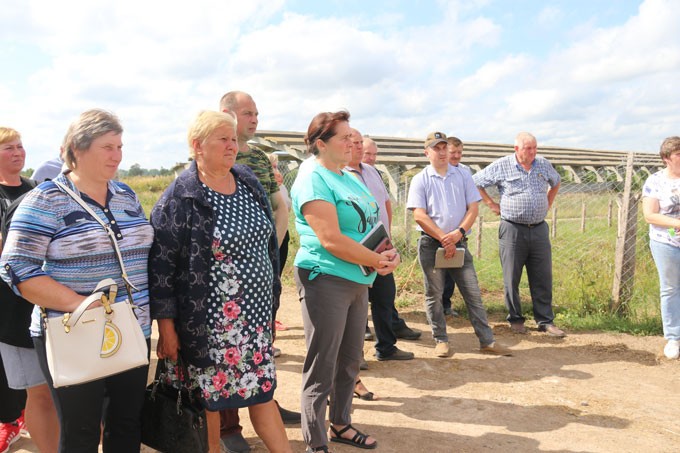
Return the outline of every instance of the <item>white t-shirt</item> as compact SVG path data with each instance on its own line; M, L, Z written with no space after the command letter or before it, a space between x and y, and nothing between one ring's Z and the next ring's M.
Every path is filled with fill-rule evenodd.
M648 197L658 200L659 204L659 213L674 218L680 218L680 179L673 179L666 177L664 169L655 173L648 178L643 187L643 197ZM658 226L650 224L649 233L651 240L680 247L680 233L671 235L668 228Z

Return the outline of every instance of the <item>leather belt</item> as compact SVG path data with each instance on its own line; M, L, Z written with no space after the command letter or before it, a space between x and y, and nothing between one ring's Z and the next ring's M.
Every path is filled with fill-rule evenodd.
M533 228L541 225L545 223L545 219L540 222L532 224L527 224L515 222L505 219L501 219L507 222L517 226L521 226L529 228Z

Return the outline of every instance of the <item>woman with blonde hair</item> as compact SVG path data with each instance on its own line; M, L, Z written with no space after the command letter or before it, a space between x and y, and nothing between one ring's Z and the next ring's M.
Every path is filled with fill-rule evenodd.
M234 164L238 149L235 119L223 112L204 111L199 114L188 130L188 143L193 163L165 191L153 209L151 216L155 237L150 256L150 279L152 315L159 325L158 358L174 361L180 356L188 369L189 385L207 409L208 439L211 453L220 453L220 409L248 407L253 427L270 451L291 452L280 414L273 398L276 382L272 344L273 334L272 322L280 298L280 281L278 275L278 249L271 210L264 190L249 167Z
M38 358L29 331L33 304L16 295L5 282L0 282L0 452L6 451L12 443L18 440L21 432L28 430L34 442L41 452L54 452L58 449L59 423L50 392L38 362ZM19 132L9 127L0 127L0 219L3 223L11 204L35 187L35 181L19 176L24 166L26 153ZM2 237L0 235L0 251Z

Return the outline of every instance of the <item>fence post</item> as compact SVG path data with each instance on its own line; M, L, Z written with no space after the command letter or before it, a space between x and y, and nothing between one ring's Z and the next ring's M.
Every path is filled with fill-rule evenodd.
M405 179L403 187L402 204L404 207L404 222L405 242L410 248L411 242L411 230L409 220L409 211L406 207L406 202L408 195L409 189L410 179Z
M612 291L612 298L610 309L612 313L622 314L627 311L627 305L631 298L635 274L636 256L636 242L638 207L638 196L632 193L633 167L634 154L630 152L627 159L623 196L621 206L620 220L623 224L623 228L620 228L617 238L615 257L615 272Z
M586 204L584 200L581 203L581 225L580 229L582 233L585 232L586 226Z
M612 226L613 206L613 200L610 198L608 202L607 221L607 226L610 227Z
M483 220L483 216L478 216L477 220L476 237L476 248L477 246L476 257L477 259L481 259L482 255L482 236Z
M553 204L552 211L552 218L551 233L551 237L553 240L556 236L557 228L557 206Z

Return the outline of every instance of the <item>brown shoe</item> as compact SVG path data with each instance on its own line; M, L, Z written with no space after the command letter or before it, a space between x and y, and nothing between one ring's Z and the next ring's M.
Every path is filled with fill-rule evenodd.
M512 351L508 348L496 342L494 342L486 346L480 348L480 352L487 354L503 356L512 356Z
M527 330L523 322L516 322L510 324L510 327L513 332L519 334L526 334Z
M441 358L445 358L449 356L450 348L448 342L437 342L435 348L435 354L436 356Z
M546 333L550 336L559 338L563 338L566 337L566 333L562 330L557 327L553 324L546 324L548 325L543 325L539 327L539 330Z

